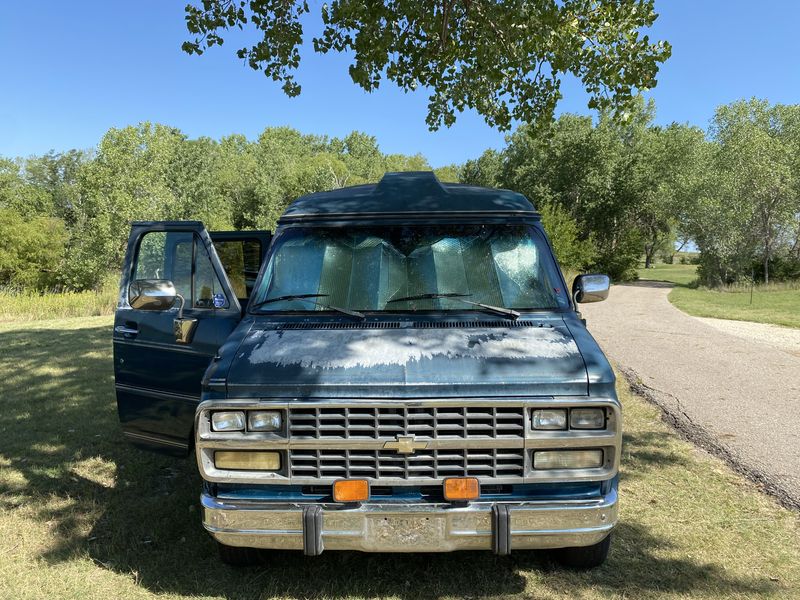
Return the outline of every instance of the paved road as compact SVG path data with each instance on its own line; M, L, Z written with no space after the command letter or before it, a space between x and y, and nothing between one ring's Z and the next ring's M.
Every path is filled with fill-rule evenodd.
M758 335L749 336L740 328L724 328L687 315L671 305L667 298L671 286L655 282L641 282L633 285L613 286L608 301L581 306L590 330L610 357L630 375L635 375L650 396L668 412L679 427L702 445L721 455L788 505L800 507L800 353L793 347L770 337L770 327L758 328Z

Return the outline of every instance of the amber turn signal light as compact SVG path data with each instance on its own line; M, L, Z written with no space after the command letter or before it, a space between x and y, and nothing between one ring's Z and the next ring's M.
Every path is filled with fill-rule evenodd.
M447 501L455 501L472 500L477 499L480 495L479 483L477 478L449 478L444 480L444 496Z
M368 481L360 479L352 479L348 480L342 480L336 481L333 485L333 497L336 502L357 502L369 500L369 485Z

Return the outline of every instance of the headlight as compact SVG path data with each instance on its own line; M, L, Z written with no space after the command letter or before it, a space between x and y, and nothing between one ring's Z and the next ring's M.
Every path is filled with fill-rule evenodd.
M282 423L281 411L248 411L248 431L276 431L281 429Z
M241 470L253 470L276 471L280 469L281 465L280 453L272 451L216 451L214 454L214 460L216 468L220 469Z
M603 451L598 449L596 450L556 450L538 451L534 452L534 469L543 470L597 468L603 466Z
M221 432L228 431L243 431L245 427L245 416L243 411L218 411L212 413L211 418L212 426L212 430Z
M601 408L574 408L570 410L570 429L603 429L605 426L605 410Z
M562 430L566 429L567 423L567 411L564 409L539 409L533 411L533 421L532 419L533 428L539 430Z

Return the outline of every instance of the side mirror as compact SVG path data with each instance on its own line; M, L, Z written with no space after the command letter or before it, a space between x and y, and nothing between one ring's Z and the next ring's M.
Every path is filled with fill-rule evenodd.
M134 280L129 287L129 302L132 308L142 310L151 310L160 311L167 310L172 307L176 299L180 297L176 290L172 281L168 280L152 279L154 280L143 279L141 280Z
M587 303L596 302L604 300L608 297L610 286L610 279L607 275L599 274L584 274L575 278L572 288L572 294L576 303Z
M177 299L180 303L177 316L173 321L173 331L176 343L185 344L191 343L199 319L183 316L184 298L177 291L172 281L168 280L155 280L134 280L129 287L129 302L132 308L142 310L164 311L170 309Z

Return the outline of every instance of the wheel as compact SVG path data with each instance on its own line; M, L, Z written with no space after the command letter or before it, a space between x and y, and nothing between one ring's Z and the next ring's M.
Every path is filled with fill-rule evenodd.
M226 564L239 567L252 566L260 564L260 555L258 550L254 548L231 546L216 542L220 558Z
M611 542L611 533L606 538L599 542L590 546L562 548L553 551L553 556L555 560L564 566L577 569L589 569L597 567L604 563L608 555Z

